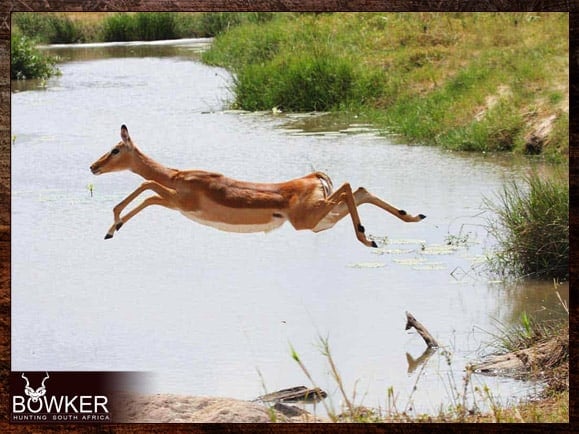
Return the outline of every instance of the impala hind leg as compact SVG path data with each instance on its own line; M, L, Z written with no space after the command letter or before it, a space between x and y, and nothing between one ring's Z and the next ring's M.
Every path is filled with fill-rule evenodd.
M357 239L365 245L369 247L377 247L375 242L367 239L365 235L365 230L361 223L357 209L356 203L349 183L345 183L327 198L321 207L316 208L315 211L309 213L303 221L291 221L297 229L308 229L317 232L328 229L336 224L335 223L348 214L351 216L352 221Z
M390 213L400 219L406 222L417 222L427 217L421 213L415 216L409 214L405 211L397 208L370 193L364 188L360 187L352 195L356 207L362 204L368 203L379 207ZM351 207L347 201L339 201L324 214L321 217L316 223L312 229L316 233L330 228L347 215L350 214L354 220L354 215L351 211ZM359 232L364 233L364 228L360 223L359 217L356 218ZM371 247L377 247L373 241Z
M115 230L117 231L130 219L145 208L152 205L160 205L169 208L174 208L175 200L175 191L164 186L154 181L146 181L117 205L113 208L114 218L114 222L105 236L105 240L113 237ZM153 190L157 195L147 198L140 204L121 218L121 212L136 198L146 190Z
M423 214L419 214L415 216L410 215L406 211L397 208L370 193L365 188L361 187L356 190L354 197L357 205L360 205L366 203L372 204L390 213L396 217L406 222L418 222L427 217Z

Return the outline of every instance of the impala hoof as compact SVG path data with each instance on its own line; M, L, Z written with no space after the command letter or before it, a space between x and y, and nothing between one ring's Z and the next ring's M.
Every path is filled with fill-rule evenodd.
M375 241L372 241L371 247L375 248L379 247L378 246Z
M115 227L117 231L121 229L120 228L123 226L123 222L119 222L121 223L118 223Z
M427 217L423 214L419 214L418 216L421 220L426 218Z
M108 239L113 238L113 235L107 233L104 238L105 240Z

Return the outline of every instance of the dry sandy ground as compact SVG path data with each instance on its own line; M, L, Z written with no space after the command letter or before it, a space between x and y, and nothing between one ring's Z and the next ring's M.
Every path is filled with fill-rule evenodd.
M251 402L227 398L182 396L169 394L157 394L155 395L123 395L120 399L117 408L118 414L121 422L146 423L260 423L283 422L295 423L312 422L325 422L320 418L314 416L295 406L278 404L270 409L268 405L258 402Z

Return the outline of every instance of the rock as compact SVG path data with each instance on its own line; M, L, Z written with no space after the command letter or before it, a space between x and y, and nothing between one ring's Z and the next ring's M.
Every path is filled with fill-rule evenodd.
M285 405L283 409L269 408L264 404L228 398L184 396L169 394L144 395L139 394L122 394L116 396L113 416L115 422L142 423L256 423L289 422L301 423L306 422L320 422L324 420L296 407ZM293 407L289 409L285 407Z

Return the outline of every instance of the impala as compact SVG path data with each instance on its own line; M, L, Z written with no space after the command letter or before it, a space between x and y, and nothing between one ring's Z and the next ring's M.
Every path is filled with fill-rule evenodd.
M226 231L247 233L274 230L288 220L296 230L310 230L317 232L332 228L339 220L350 214L357 239L369 247L377 247L375 242L367 238L356 207L367 202L377 206L406 222L418 222L426 217L422 214L412 216L374 196L362 187L353 192L349 184L345 183L334 191L331 179L323 172L315 172L303 177L280 183L254 183L235 180L216 173L197 170L178 170L163 166L141 152L132 140L126 126L122 125L120 142L89 167L94 175L115 171L130 170L147 180L113 208L114 221L104 238L108 239L132 218L148 206L158 205L178 211L196 222ZM126 207L142 193L149 190L155 193L121 216Z

